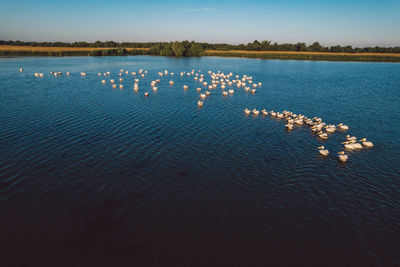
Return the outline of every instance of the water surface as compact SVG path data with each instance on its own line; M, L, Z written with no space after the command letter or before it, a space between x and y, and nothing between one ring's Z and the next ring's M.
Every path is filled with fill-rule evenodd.
M145 56L136 57L0 58L0 241L2 261L8 266L35 266L39 265L72 266L164 266L172 264L186 266L264 266L268 265L371 266L385 266L400 264L400 94L400 64L374 63L284 61L209 57L181 59ZM209 83L208 70L252 76L254 81L263 83L254 95L237 88L232 96L223 97L220 89L212 90L202 109L197 107L199 96L195 89L199 85L190 76L179 76L179 72L201 70ZM350 131L334 133L327 141L318 140L307 127L297 127L291 132L285 131L284 122L269 117L244 115L243 108L254 108L280 111L287 110L313 117L318 116L328 123L344 123L350 126ZM351 152L347 164L340 164L335 155L341 148L346 134L367 138L376 144L373 149ZM139 94L132 91L134 76L123 74L124 89L113 89L108 80L120 78L117 74L121 68L130 72L143 69L149 72L139 83ZM317 147L322 144L332 152L328 158L319 157ZM112 72L104 86L97 72ZM150 81L161 78L157 93L151 90ZM172 77L159 77L157 73L166 69L176 74ZM49 71L72 72L71 76L50 76ZM44 72L44 78L35 78L33 72ZM83 78L79 74L82 70L88 74ZM144 97L143 91L150 91L149 97ZM19 67L25 68L23 73L18 72ZM174 87L167 83L174 79Z

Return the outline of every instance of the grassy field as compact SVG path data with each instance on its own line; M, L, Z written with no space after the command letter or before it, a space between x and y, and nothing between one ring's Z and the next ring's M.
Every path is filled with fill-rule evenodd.
M339 61L361 61L384 62L400 62L400 54L392 53L343 53L321 52L305 52L283 51L255 51L233 50L226 51L212 50L206 50L206 55L209 56L241 57L251 58L274 59L299 60L316 60Z
M359 61L382 62L400 62L400 54L390 53L341 53L319 52L304 52L282 51L255 51L233 50L226 51L212 50L206 50L206 56L240 57L250 58L273 59L300 60L315 60L338 61ZM122 48L79 47L46 47L20 46L0 45L0 56L87 56L96 51L108 50L114 51ZM130 55L141 54L147 54L149 48L125 48Z
M120 49L122 48L108 47L110 48L94 47L45 47L23 46L0 45L0 56L88 56L91 52L96 51L108 50L111 51ZM141 52L142 51L147 51L149 48L125 48L128 52L137 51Z

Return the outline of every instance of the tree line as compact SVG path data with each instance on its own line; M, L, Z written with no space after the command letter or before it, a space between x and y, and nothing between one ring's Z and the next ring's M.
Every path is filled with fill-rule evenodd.
M237 45L221 43L223 44L214 44L184 41L180 42L129 42L99 41L90 43L88 42L39 42L11 41L0 40L0 45L28 46L53 47L94 47L105 48L103 47L120 49L127 48L149 48L149 54L153 55L174 56L199 56L204 55L204 50L218 50L222 51L235 50L258 51L282 51L327 52L335 52L340 53L344 52L349 53L400 53L400 46L394 47L379 47L381 46L358 48L360 47L344 46L337 45L333 46L322 46L319 42L315 42L309 45L305 43L295 43L297 44L284 43L280 44L266 40L260 42L256 40L247 44L239 44Z

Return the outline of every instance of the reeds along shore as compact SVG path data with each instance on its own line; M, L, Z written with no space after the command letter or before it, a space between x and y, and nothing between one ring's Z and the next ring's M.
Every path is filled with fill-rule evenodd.
M232 50L226 51L210 50L206 50L206 55L209 56L237 57L271 59L294 60L308 60L331 61L354 61L377 62L400 62L400 54L392 53L346 53L324 52L304 52L282 51L254 51Z
M347 53L325 52L305 52L283 51L255 51L233 50L224 51L214 50L205 50L205 56L239 57L251 58L270 59L295 60L309 60L332 61L354 61L377 62L400 62L400 54L394 53ZM78 47L42 47L20 46L0 45L0 56L6 57L7 56L113 56L136 55L149 55L151 51L147 48L100 48Z
M13 46L5 45L0 47L0 56L114 56L135 55L148 54L145 52L149 49L135 48L100 48L78 47L42 47L20 46Z

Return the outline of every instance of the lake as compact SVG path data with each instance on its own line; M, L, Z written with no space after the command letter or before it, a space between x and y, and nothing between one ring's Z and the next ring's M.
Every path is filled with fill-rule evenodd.
M400 64L376 63L289 61L210 57L194 58L175 58L144 56L126 57L0 58L0 245L2 266L277 266L298 265L319 266L393 266L400 262ZM350 127L347 132L337 131L324 140L316 137L307 126L296 126L289 133L285 128L286 121L267 116L245 116L244 108L282 112L287 110L310 117L321 117L324 122L334 124L344 123ZM251 77L255 83L262 82L255 95L234 86L235 93L224 97L220 88L213 89L201 108L196 105L200 94L195 88L206 88L185 73L193 71L210 84L209 71ZM374 148L348 152L349 159L345 164L338 161L337 152L341 151L347 134L372 141ZM118 82L120 69L125 70L122 76L124 88L111 88L110 78ZM320 156L317 147L322 145L330 151L328 158ZM151 89L150 82L160 78L156 92ZM133 91L134 78L139 78L139 93ZM147 70L145 77L135 77L130 73ZM158 76L165 70L174 72L174 76ZM34 77L35 72L43 72L44 78ZM49 71L64 72L56 78ZM96 74L111 71L107 78Z

